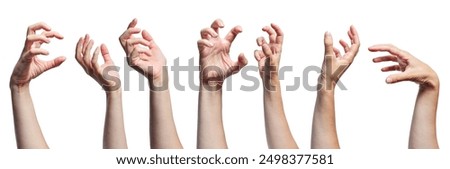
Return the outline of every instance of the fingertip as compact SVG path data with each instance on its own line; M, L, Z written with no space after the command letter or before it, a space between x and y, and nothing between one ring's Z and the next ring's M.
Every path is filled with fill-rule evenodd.
M66 57L65 56L61 56L59 57L61 61L65 61L66 59Z
M388 84L392 84L394 81L392 78L388 77L385 82Z
M248 61L245 56L244 53L240 53L238 59L238 60L241 64L242 65L244 66L248 64Z
M217 23L220 28L223 28L225 26L222 20L221 19L217 19Z
M238 32L236 33L240 33L243 32L243 28L239 25L238 24L235 28L235 30Z

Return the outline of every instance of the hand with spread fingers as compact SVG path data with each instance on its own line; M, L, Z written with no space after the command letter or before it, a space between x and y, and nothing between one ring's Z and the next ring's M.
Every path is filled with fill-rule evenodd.
M166 64L166 59L161 50L152 37L147 31L136 28L137 23L137 19L133 19L129 24L126 31L118 38L127 56L128 65L135 69L147 78L150 90L150 145L152 149L181 149L183 147L178 136L173 116L171 102L170 94L168 86L168 76ZM136 37L134 36L140 33L142 37Z
M261 47L261 50L255 50L254 55L258 62L259 70L264 86L264 109L266 132L266 136L269 148L285 149L290 148L298 148L292 135L284 112L280 83L278 76L279 65L282 49L284 34L279 26L275 24L271 24L271 26L266 26L261 29L269 35L269 43L262 37L257 38L257 45Z
M336 149L340 148L336 129L334 93L335 87L340 78L352 63L359 50L360 44L359 36L354 26L351 26L349 31L347 32L351 42L350 46L343 40L339 41L345 52L342 56L339 49L333 46L333 39L330 33L326 32L324 36L324 41L325 51L321 74L318 80L319 84L317 90L316 105L315 105L312 128L311 148L316 149Z
M398 71L400 72L387 76L386 83L390 84L405 81L411 81L419 84L419 89L416 101L411 124L409 140L409 149L435 149L439 148L436 129L436 116L438 103L440 82L437 73L432 68L409 53L394 46L389 44L382 44L369 47L369 51L374 52L388 52L388 55L377 57L372 60L376 63L385 62L396 62L396 64L382 68L381 71L385 72L394 71Z
M38 58L39 55L49 55L49 52L41 47L44 43L49 44L52 38L63 39L63 36L57 32L52 30L47 24L41 22L32 25L28 27L26 41L21 55L14 69L10 78L10 85L13 111L15 132L17 145L17 148L21 149L38 148L48 148L48 146L43 135L35 113L33 102L31 96L29 87L31 80L39 76L44 72L60 65L65 61L65 57L61 56L51 60L45 61ZM37 31L43 31L38 35Z
M227 35L222 39L219 34L219 29L223 28L224 24L222 20L218 19L212 23L211 27L205 28L201 30L201 39L197 41L200 57L200 62L201 82L204 84L208 84L217 85L221 86L226 78L238 72L247 64L247 60L243 53L239 54L238 61L232 61L229 55L230 48L234 40L238 34L242 32L242 28L238 26L233 27Z
M321 75L319 79L319 83L320 83L319 87L326 89L324 90L329 90L334 89L335 85L336 85L340 78L352 63L359 50L360 45L359 36L354 26L351 26L349 31L347 32L349 37L351 41L350 47L342 38L339 42L343 48L345 53L342 55L339 49L333 46L333 39L331 33L326 32L324 38L325 51Z

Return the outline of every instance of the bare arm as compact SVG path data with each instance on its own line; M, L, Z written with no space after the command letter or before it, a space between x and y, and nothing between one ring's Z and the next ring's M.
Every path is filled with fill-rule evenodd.
M316 149L320 148L331 149L340 149L337 133L335 117L334 93L334 89L330 90L321 89L317 91L316 104L314 110L313 120L312 133L311 148Z
M439 91L439 80L438 76L433 69L409 53L398 48L392 45L385 44L375 45L369 48L370 51L375 52L384 51L389 52L390 55L378 57L373 59L374 63L389 61L398 63L391 66L385 67L381 69L383 72L394 71L400 71L400 73L390 75L385 81L390 84L402 81L412 81L419 84L419 91L417 96L410 130L409 145L409 149L429 149L433 148L435 149L439 148L437 139L436 126L436 115L438 103Z
M44 23L38 23L28 27L27 36L24 48L11 76L10 84L13 112L15 132L17 145L17 148L22 149L40 149L49 148L43 135L35 113L34 107L30 93L30 81L49 69L55 68L65 61L65 57L61 56L49 61L43 61L36 56L41 55L50 55L47 50L40 48L43 43L49 43L51 38L63 39L63 36L56 32L51 30L49 26ZM41 34L37 35L35 31L43 29Z
M208 84L202 84L200 87L199 97L198 104L198 113L197 144L197 148L206 149L218 148L225 149L227 148L227 144L224 129L222 118L222 91L221 87L213 86L208 86Z
M125 132L123 115L122 100L122 93L120 89L116 91L106 92L106 104L107 106L106 111L104 131L103 140L103 149L124 149L128 148L127 145L127 141Z
M126 31L120 36L119 40L127 55L129 65L143 75L149 80L150 94L150 139L151 148L158 149L170 149L183 148L178 136L173 116L170 95L168 84L168 77L165 57L160 49L154 40L148 32L144 29L142 32L142 38L133 37L134 34L141 33L141 29L134 27L138 24L135 18L129 25ZM143 45L145 47L140 47L139 45Z
M168 87L168 76L167 69L168 68L164 67L163 79L156 79L152 81L149 81L150 87L150 116L151 142L151 148L163 148L182 149L183 147L179 139L174 121L172 110L170 94ZM161 89L159 88L164 87Z
M36 116L33 104L28 85L19 87L17 86L11 86L11 91L14 120L15 132L16 136L17 148L22 149L29 149L33 148L40 149L45 149L49 148L42 133L41 129Z
M265 26L262 30L268 33L270 41L267 43L262 36L257 39L257 43L261 48L261 50L255 50L255 57L258 62L261 77L263 81L264 88L263 92L265 124L266 135L268 147L272 149L286 149L290 148L293 149L298 147L292 135L284 112L280 82L278 76L278 71L282 48L284 34L278 25L272 24L269 26Z
M197 148L205 148L209 149L214 148L227 148L222 119L222 85L225 79L235 73L236 73L248 63L242 52L239 56L238 61L235 62L230 59L229 54L229 50L234 39L243 29L239 26L234 27L224 38L219 38L219 29L224 27L222 20L218 19L212 23L211 27L202 29L201 32L201 39L197 41L200 57L200 87L198 109Z
M340 78L352 63L359 50L360 44L358 33L355 28L351 25L348 35L351 40L351 47L343 40L339 41L345 52L345 54L341 55L339 50L333 46L333 40L331 34L327 32L324 36L325 55L322 67L322 72L319 78L318 83L317 96L313 119L311 143L311 148L316 149L336 149L340 148L337 133L335 117L334 92L336 83L338 82Z

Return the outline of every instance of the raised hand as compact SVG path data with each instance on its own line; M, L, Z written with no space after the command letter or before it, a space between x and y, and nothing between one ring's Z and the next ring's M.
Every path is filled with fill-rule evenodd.
M372 60L376 63L392 61L390 62L395 62L397 64L381 68L381 71L385 72L394 71L400 71L399 73L390 75L386 78L386 83L396 83L402 81L411 81L415 82L419 84L423 87L437 87L439 83L439 80L437 75L433 69L409 53L389 44L382 44L369 47L369 51L374 52L389 52L389 55L377 57Z
M279 65L282 49L283 40L284 34L278 25L272 23L271 26L265 26L262 30L268 33L269 37L269 43L262 37L257 38L257 45L261 47L261 50L255 50L254 54L255 58L258 62L258 64L260 75L264 82L264 86L266 89L270 89L271 85L270 81L272 77L278 79L278 75Z
M269 36L269 43L262 37L257 38L257 45L261 47L261 50L255 50L254 54L259 66L259 69L261 77L264 82L264 109L266 132L266 136L269 148L276 148L280 149L293 148L298 148L290 131L288 123L285 116L281 92L280 82L278 76L278 71L282 48L284 34L278 25L272 23L271 26L265 26L262 30L266 32Z
M331 34L328 32L325 33L324 38L325 53L322 67L322 71L318 81L319 82L313 119L311 143L311 148L316 149L336 149L340 148L336 127L335 112L335 101L334 92L335 86L345 71L346 71L353 61L358 52L360 45L359 36L354 26L351 26L349 31L347 32L351 42L351 47L343 40L338 41L344 49L345 52L343 56L339 51L340 50L333 46L333 40Z
M38 55L49 55L49 52L41 47L43 43L47 44L51 42L51 38L63 39L63 36L57 32L51 30L50 26L42 22L31 25L28 27L26 41L21 55L13 71L10 81L10 85L20 86L27 85L30 81L38 76L44 72L60 65L65 61L65 57L61 56L49 61L44 61L38 58ZM40 34L36 34L36 31L44 30Z
M63 39L63 36L57 32L51 30L51 28L46 24L41 22L32 25L28 27L26 41L21 55L12 73L10 80L10 84L14 123L17 148L34 148L49 148L46 142L37 119L29 87L30 81L46 71L60 65L65 61L65 57L58 57L49 61L39 60L38 55L49 55L49 51L41 48L42 43L50 43L51 38ZM35 33L40 30L44 30L39 34Z
M94 42L87 33L84 38L82 36L79 40L76 47L76 52L75 57L78 62L89 76L90 76L100 84L105 91L115 91L120 89L121 84L118 69L114 64L111 58L108 50L105 44L103 44L95 49L92 56L91 52ZM97 61L100 51L103 57L104 63L100 66Z
M137 19L133 19L129 25L127 29L119 38L119 40L123 48L127 55L127 60L129 65L136 70L145 76L150 80L157 80L161 79L164 72L163 68L166 64L166 59L162 52L148 32L135 27L137 24ZM141 33L142 38L134 37L134 35Z
M219 29L225 27L221 19L216 19L209 28L205 28L201 30L201 39L197 41L200 57L200 62L201 80L203 84L221 85L226 78L236 73L241 69L247 64L247 59L245 58L243 53L239 54L238 61L235 62L230 59L229 53L231 45L233 41L240 32L242 32L242 28L239 26L235 26L224 38L220 38Z
M354 26L351 26L349 31L347 32L349 37L351 41L351 47L343 40L339 41L345 52L343 55L340 53L339 49L333 46L333 39L330 33L326 31L324 38L325 52L324 57L325 55L324 61L322 67L322 72L319 81L322 85L320 87L324 88L328 90L334 87L339 80L342 75L346 71L353 61L359 50L360 42L358 34Z
M128 64L143 75L146 76L149 82L150 92L150 147L156 149L178 149L183 148L179 138L177 132L173 117L170 94L168 87L168 76L166 64L166 58L151 36L147 31L136 28L137 23L137 19L133 19L126 30L119 38L121 44L127 56L127 60ZM139 34L140 32L143 38L134 37L134 35Z

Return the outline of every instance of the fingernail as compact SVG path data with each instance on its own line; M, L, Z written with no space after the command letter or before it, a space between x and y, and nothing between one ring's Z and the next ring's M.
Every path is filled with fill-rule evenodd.
M393 81L393 79L391 78L387 78L386 81L388 84L392 83Z

